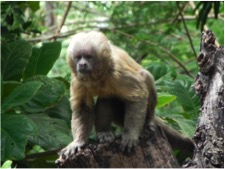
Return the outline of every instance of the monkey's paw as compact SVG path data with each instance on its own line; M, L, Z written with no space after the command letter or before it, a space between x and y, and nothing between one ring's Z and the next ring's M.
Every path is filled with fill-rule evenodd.
M135 148L136 144L137 146L138 140L139 139L130 138L126 136L123 136L122 139L121 143L121 147L120 147L122 152L126 155L129 155L134 152Z
M59 152L60 158L65 160L66 159L67 159L72 155L80 151L85 144L85 142L80 142L74 141L72 142L66 147Z
M113 142L115 139L115 138L114 134L110 131L108 132L101 132L97 133L97 140L101 143Z

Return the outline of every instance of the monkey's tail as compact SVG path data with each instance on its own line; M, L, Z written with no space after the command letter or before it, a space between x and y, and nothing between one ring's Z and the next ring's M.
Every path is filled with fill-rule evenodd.
M165 124L159 117L155 117L155 125L159 127L160 127L161 130L164 135L165 133L165 135L169 142L172 147L173 148L178 149L185 153L190 154L190 153L193 154L194 148L194 143L191 138L186 137L174 129Z

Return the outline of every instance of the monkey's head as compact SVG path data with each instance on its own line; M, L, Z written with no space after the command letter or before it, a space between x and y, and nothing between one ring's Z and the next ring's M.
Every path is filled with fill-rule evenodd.
M89 32L82 32L75 35L72 38L68 48L68 55L67 59L72 71L79 80L97 80L101 78L104 74L110 68L111 56L111 50L110 45L107 38L106 39L105 35L100 32L95 31L91 31Z

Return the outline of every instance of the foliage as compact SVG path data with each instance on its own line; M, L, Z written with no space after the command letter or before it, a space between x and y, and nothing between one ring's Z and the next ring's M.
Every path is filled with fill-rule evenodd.
M7 2L1 2L1 33L5 35L1 37L5 40L17 39L20 38L22 32L29 34L37 34L41 33L38 29L37 24L33 18L32 12L36 12L39 8L39 2L28 2L30 1L24 2L12 2L14 1L9 2L5 1ZM25 14L26 16L25 12L23 12L27 10L32 11L31 14L26 17Z
M199 9L202 5L202 8L200 9L199 16L197 20L197 27L198 29L200 25L201 30L203 30L203 28L206 23L208 14L209 14L213 7L214 11L215 18L218 18L219 11L221 2L217 1L214 2L200 1L196 6L195 10Z
M24 40L21 39L21 34L25 31L23 23L25 25L24 15L21 14L27 5L34 8L37 4L36 2L32 3L28 2L23 3L19 2L18 3L2 2L2 5L6 7L2 12L3 16L7 18L2 24L5 30L9 30L2 35L2 41L1 45L2 51L1 63L2 61L1 72L1 86L2 92L1 96L2 100L1 117L1 161L10 160L21 160L25 158L26 153L32 150L33 145L40 145L47 150L57 148L60 146L65 146L71 139L70 130L67 123L70 118L70 107L68 102L64 102L67 95L66 91L68 90L67 84L59 78L51 78L47 77L48 72L52 69L54 63L59 57L61 50L61 42L46 42L39 45L32 45ZM59 119L59 112L53 112L57 107L63 101L65 109L63 117L65 119ZM11 165L9 161L2 166ZM12 19L12 24L8 21ZM27 26L25 30L29 30ZM28 27L31 28L32 24Z
M12 162L11 160L9 160L5 161L2 165L1 168L11 168Z
M73 2L62 28L61 33L57 34L54 28L45 26L46 16L49 12L53 12L51 17L62 18L69 2L39 2L35 1L17 2L11 2L3 1L1 5L1 47L2 51L1 60L2 64L1 69L1 102L2 106L1 113L1 146L1 161L5 162L2 167L12 166L25 167L55 167L56 151L68 144L72 139L70 131L70 124L71 112L68 97L70 71L65 60L68 43L68 37L80 30L98 29L104 32L114 44L123 48L137 61L154 75L156 82L158 97L158 104L155 113L162 118L170 125L188 136L192 137L194 132L200 103L191 86L198 71L196 63L196 54L199 49L201 31L196 30L196 25L201 28L205 24L214 31L219 42L223 42L223 20L219 19L224 9L220 2L194 2L196 6L194 10L187 2L177 2L144 2L95 1L89 2L85 1ZM53 11L45 11L46 3L53 3ZM199 11L199 18L188 17L194 15L194 11ZM208 17L213 12L218 19ZM184 20L182 20L180 9L182 10ZM182 25L185 21L187 29ZM47 155L41 153L52 152ZM89 139L93 139L93 134Z

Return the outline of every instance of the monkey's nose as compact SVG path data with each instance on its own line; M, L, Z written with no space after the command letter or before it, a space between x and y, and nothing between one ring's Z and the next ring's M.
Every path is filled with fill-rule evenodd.
M83 64L79 64L80 69L86 69L87 68L87 64L85 63L81 63Z

